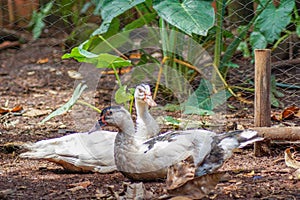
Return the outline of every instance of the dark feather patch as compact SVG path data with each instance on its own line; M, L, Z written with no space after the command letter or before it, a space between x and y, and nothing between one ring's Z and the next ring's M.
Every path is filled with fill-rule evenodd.
M202 162L197 165L196 175L199 176L209 173L213 172L214 171L220 167L224 161L224 152L223 148L218 145L221 140L219 136L215 136L213 142L210 144L212 145L211 152L204 158Z
M147 150L143 153L146 153L153 148L156 143L161 142L167 141L168 142L172 142L176 140L177 139L174 139L175 136L180 135L180 132L176 131L172 132L168 132L166 133L153 138L143 143L143 144L148 145L148 150Z

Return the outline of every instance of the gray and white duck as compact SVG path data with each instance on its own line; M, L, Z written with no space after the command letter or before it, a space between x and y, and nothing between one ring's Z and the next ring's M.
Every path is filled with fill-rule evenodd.
M256 141L262 140L263 138L258 137L256 132L248 130L231 132L222 134L217 134L211 131L196 129L197 130L174 131L167 132L158 136L155 136L147 140L142 141L138 138L140 133L136 133L132 119L128 111L122 107L118 106L114 106L103 109L98 122L100 126L110 125L119 128L115 141L114 154L116 168L129 178L136 180L155 180L165 178L167 174L168 167L181 161L192 155L196 168L195 176L199 176L216 171L223 163L227 159L231 157L233 148L241 148Z
M60 165L66 170L74 172L91 172L108 173L117 170L114 157L114 145L117 132L95 129L92 131L72 134L57 138L42 140L35 143L26 143L23 147L29 151L18 155L23 158L46 160ZM148 111L149 106L156 106L156 103L153 101L149 85L143 84L137 86L134 95L137 114L137 132L140 132L140 138L150 138L159 133L159 127L158 125ZM148 131L147 127L150 127Z

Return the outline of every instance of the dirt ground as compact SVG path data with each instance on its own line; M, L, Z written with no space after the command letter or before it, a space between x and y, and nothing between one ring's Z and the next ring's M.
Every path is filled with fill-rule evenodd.
M19 49L7 49L0 51L0 106L6 106L11 108L17 105L21 105L25 111L32 111L33 115L18 115L14 114L0 115L0 142L1 146L0 155L0 199L116 199L116 193L121 193L125 183L133 183L118 172L107 174L88 173L84 174L69 173L57 165L44 161L22 159L17 156L22 150L13 147L10 143L25 142L29 141L34 142L44 139L62 136L77 130L70 112L62 116L57 117L42 125L38 124L47 114L68 101L72 94L75 80L68 76L68 71L79 69L79 64L70 60L61 60L62 50L60 44L51 46L47 45L48 39L41 39L36 42L25 44ZM235 152L233 157L226 162L220 171L228 171L225 178L204 199L267 199L271 200L280 199L300 199L300 181L292 177L293 170L285 165L283 152L289 145L272 145L271 155L260 157L254 157L252 147ZM227 128L235 121L238 126L247 127L253 126L253 106L233 101L231 105L236 105L236 109L231 110L227 118ZM144 183L147 190L153 193L152 200L165 193L165 182L160 182L148 182ZM109 104L111 88L107 88L98 100L100 110ZM106 74L99 82L109 86L109 81L114 83L114 76ZM41 113L35 112L37 109Z

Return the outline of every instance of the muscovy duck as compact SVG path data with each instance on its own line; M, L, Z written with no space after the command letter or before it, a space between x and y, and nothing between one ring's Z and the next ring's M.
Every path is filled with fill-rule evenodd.
M50 161L60 165L66 170L76 172L91 172L108 173L116 170L114 159L114 143L117 132L113 132L96 129L92 131L80 133L76 133L57 138L42 140L35 143L26 143L23 147L30 151L20 154L20 158L41 159ZM158 133L159 129L158 125L148 111L148 105L153 106L157 104L153 101L149 85L142 84L137 86L134 94L137 113L138 132L141 132L140 136L143 138L149 138ZM150 126L149 130L143 126Z
M257 132L248 130L244 131L238 131L230 133L218 134L210 131L197 129L196 130L174 131L167 132L158 136L155 136L147 140L141 141L138 135L135 131L134 124L128 111L122 107L118 106L106 107L102 112L98 121L100 126L110 125L119 128L115 141L114 152L115 162L118 170L122 172L126 177L136 180L154 180L166 177L168 167L185 159L191 155L194 160L196 168L195 176L200 176L207 173L213 172L222 166L223 162L232 155L232 150L263 139L257 136Z

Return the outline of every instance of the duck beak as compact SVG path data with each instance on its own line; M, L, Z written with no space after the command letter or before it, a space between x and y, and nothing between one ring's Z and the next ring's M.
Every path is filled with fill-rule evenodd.
M89 134L93 132L101 130L101 126L102 127L100 123L101 122L99 122L95 123L95 124L88 132Z
M149 106L154 107L152 106L157 106L156 102L152 99L152 96L147 95L145 99L144 100Z

